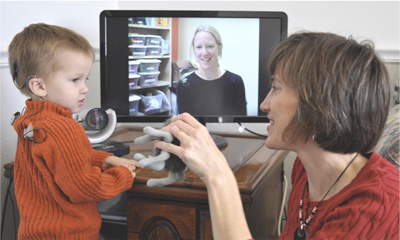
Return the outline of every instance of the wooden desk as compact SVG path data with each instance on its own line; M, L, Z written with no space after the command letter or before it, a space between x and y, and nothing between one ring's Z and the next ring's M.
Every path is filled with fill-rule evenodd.
M128 239L212 239L211 219L209 211L207 193L205 184L188 169L185 180L162 188L158 187L150 188L146 186L147 179L166 177L169 173L155 172L147 167L138 172L133 186L129 191L130 197L127 204ZM227 159L237 179L246 216L253 239L276 239L279 213L282 198L283 167L282 162L288 152L271 150L264 146L265 140L252 135L227 134L217 133L227 139L229 145L221 150ZM142 135L142 128L127 128L116 131L110 139L117 141L128 141ZM123 157L133 158L134 153L139 152L145 155L152 155L153 143L148 143L138 146L131 143L130 154Z

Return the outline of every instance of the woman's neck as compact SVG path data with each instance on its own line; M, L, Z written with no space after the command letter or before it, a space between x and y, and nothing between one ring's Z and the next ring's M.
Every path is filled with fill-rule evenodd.
M210 69L208 70L200 69L196 71L196 74L201 78L205 80L214 80L220 78L222 75L222 70L218 67L216 68Z
M318 148L313 151L302 151L298 153L298 155L302 162L307 173L308 181L308 199L311 201L320 201L327 192L332 187L324 200L328 199L336 194L351 182L366 163L367 159L361 155L357 156L333 187L332 186L344 170L356 155L356 153L346 154L334 153L325 151L320 148Z

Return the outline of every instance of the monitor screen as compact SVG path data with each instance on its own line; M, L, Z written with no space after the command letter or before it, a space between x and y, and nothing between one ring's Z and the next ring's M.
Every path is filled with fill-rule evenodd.
M116 113L118 122L161 122L170 117L187 111L202 122L267 122L266 114L260 110L259 106L270 90L270 75L267 68L269 57L275 46L287 36L287 15L282 12L207 11L169 11L105 10L100 15L100 49L101 71L101 107L105 109L112 108ZM205 49L203 53L191 44L198 26L210 26L218 32L222 47L217 60L221 75L218 81L203 81L200 70L212 64L212 53ZM204 49L208 48L205 43Z

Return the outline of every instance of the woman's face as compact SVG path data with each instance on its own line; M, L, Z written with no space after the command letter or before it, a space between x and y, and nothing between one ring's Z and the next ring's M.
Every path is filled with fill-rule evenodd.
M220 54L221 50L212 34L208 32L198 32L195 36L193 44L194 44L194 51L196 58L197 62L198 62L201 69L206 70L212 69L218 67L218 57Z
M268 133L268 137L266 140L266 147L273 149L284 149L291 150L292 144L294 142L284 142L282 138L283 133L286 128L293 118L297 110L299 101L298 98L298 93L294 89L287 86L278 74L274 74L272 78L272 86L270 91L267 96L261 104L260 107L261 110L268 113L267 117L270 121L270 124L267 128Z

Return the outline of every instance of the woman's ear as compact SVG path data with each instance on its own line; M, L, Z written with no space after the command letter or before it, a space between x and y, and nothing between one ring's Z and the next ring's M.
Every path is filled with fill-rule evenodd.
M47 92L43 83L38 77L34 77L29 79L26 85L28 89L31 93L40 97L43 97L47 95Z

